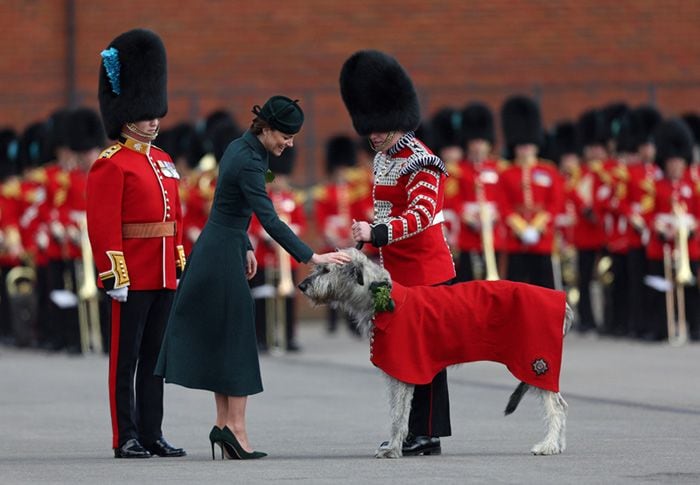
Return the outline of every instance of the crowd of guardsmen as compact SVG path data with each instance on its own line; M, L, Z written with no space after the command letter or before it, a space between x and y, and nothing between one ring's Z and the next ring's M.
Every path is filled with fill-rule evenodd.
M450 174L445 187L444 232L454 256L458 281L503 278L562 289L577 311L577 331L654 341L700 340L700 295L698 285L700 194L700 116L691 113L664 119L657 108L616 103L587 110L578 119L559 122L546 131L537 105L530 97L510 97L500 108L501 145L496 147L496 114L484 103L472 102L463 107L445 107L424 123L417 134L446 163ZM4 343L74 353L107 348L107 300L95 289L85 235L85 187L88 169L108 145L98 113L88 108L56 110L46 121L33 123L19 133L9 129L0 130L0 337ZM312 218L325 250L353 246L350 229L353 219L372 221L372 152L367 141L339 134L325 141L326 179L310 188L294 188L290 181L296 155L293 149L269 161L275 177L267 186L279 214L298 234L305 234ZM179 172L185 250L189 252L207 220L217 180L217 163L229 143L243 132L229 112L221 110L196 124L184 122L161 132L155 143L170 154ZM295 302L296 264L266 233L254 218L248 231L260 268L251 285L256 304L258 340L261 351L280 344L290 352L300 349L295 332L297 313ZM87 326L87 318L97 319L82 303L91 298L99 309L99 327ZM334 333L342 316L329 309L327 329ZM363 250L375 254L368 243Z

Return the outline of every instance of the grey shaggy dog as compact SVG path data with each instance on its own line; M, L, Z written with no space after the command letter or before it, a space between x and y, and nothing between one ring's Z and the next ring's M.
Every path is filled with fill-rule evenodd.
M356 319L359 328L365 336L372 336L373 328L374 304L369 285L374 282L386 282L391 285L390 273L367 258L361 251L352 248L342 250L351 256L352 262L343 265L333 264L317 265L306 279L299 284L299 289L316 304L327 304L345 311ZM538 395L542 405L546 430L546 434L543 440L532 447L531 452L536 455L550 455L562 453L566 447L565 436L566 418L568 405L560 394L535 387L521 382L511 396L505 411L506 416L515 410L526 391L530 389ZM397 458L402 456L402 443L408 434L408 424L414 386L385 374L387 379L391 421L391 435L387 446L381 446L374 455L378 458ZM573 312L567 303L564 321L562 325L564 335L570 329L573 319Z

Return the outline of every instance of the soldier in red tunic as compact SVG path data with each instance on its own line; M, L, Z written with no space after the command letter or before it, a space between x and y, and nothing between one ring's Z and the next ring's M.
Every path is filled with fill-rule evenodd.
M501 174L507 167L506 163L493 155L493 146L495 139L493 114L487 105L473 101L462 110L462 124L464 141L466 145L466 156L460 163L459 192L459 201L458 212L461 225L458 244L460 253L457 269L457 281L470 281L476 279L485 279L489 276L498 276L498 274L489 275L487 269L492 271L498 268L487 268L484 256L484 237L492 237L490 251L500 252L505 250L505 230L499 215L501 194L499 181ZM480 263L477 267L482 268L480 274L474 271L474 259ZM485 230L490 232L490 236L486 234Z
M686 124L680 119L670 119L659 124L654 133L654 140L657 148L656 161L663 170L665 176L655 183L653 204L646 217L651 233L646 253L649 261L649 274L657 280L665 279L666 288L657 287L657 291L651 293L647 307L650 324L649 332L644 337L649 340L662 340L669 337L667 319L669 310L675 315L671 317L680 319L679 315L684 309L691 340L700 340L700 298L697 287L698 264L700 260L700 245L692 234L697 231L700 214L700 198L697 187L691 181L687 174L688 167L692 159L693 141L692 135ZM691 269L685 280L680 277L683 259ZM675 310L669 307L674 304Z
M99 85L100 108L107 135L119 142L104 150L89 172L87 184L87 217L90 240L99 276L98 283L112 299L112 328L110 349L109 384L114 453L116 458L147 458L154 454L161 456L185 456L184 450L171 446L163 437L161 429L163 414L163 381L154 371L178 278L185 265L181 226L182 220L178 190L178 175L169 155L151 144L157 136L160 120L167 113L166 70L165 49L159 37L151 31L136 29L119 35L102 54Z
M455 276L454 263L442 229L445 178L447 171L443 161L429 150L413 133L420 123L420 110L416 93L411 79L395 59L379 51L368 50L355 53L344 63L340 78L341 94L358 134L368 137L377 153L374 160L374 218L372 222L358 221L353 224L353 236L356 241L369 242L380 249L380 262L392 275L393 279L405 286L436 285L450 282ZM437 454L441 453L440 436L450 436L449 402L446 373L444 369L428 384L415 387L409 423L409 436L403 446L403 455Z
M505 101L501 110L503 130L506 147L513 155L513 164L501 173L500 180L502 197L501 202L503 220L507 228L506 243L508 258L507 279L554 288L552 258L554 235L554 222L557 215L563 212L564 201L563 192L563 181L554 163L538 158L538 151L543 139L543 133L539 108L532 99L522 96L513 96Z

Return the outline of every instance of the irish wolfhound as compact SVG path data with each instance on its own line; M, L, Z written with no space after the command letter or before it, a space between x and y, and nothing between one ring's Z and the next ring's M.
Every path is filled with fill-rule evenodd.
M356 249L344 249L352 258L351 263L317 265L309 276L299 284L300 290L316 304L328 304L344 310L356 319L361 331L370 338L370 360L387 375L391 423L391 436L387 446L381 446L374 455L378 458L396 458L402 455L402 443L407 434L414 385L428 383L441 369L453 364L481 360L502 361L520 382L511 396L505 411L506 416L513 412L528 389L532 389L541 399L547 430L544 439L532 447L531 452L537 455L560 454L565 448L565 431L567 404L558 391L558 386L563 336L571 326L573 314L562 293L526 284L503 281L463 283L451 286L406 288L391 280L389 273Z

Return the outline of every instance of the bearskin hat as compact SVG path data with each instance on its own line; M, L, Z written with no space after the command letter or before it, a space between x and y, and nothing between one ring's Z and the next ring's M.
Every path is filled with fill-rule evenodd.
M617 102L606 105L601 110L603 119L604 131L604 136L606 140L616 140L620 130L623 119L628 114L630 110L627 104L623 102Z
M106 138L103 126L100 117L95 110L85 107L81 107L70 112L68 122L70 128L68 134L68 145L70 149L77 152L81 152L96 148L101 148L105 146L106 142Z
M464 142L468 143L473 140L478 139L485 140L492 144L495 142L495 133L493 113L487 105L479 102L472 102L465 107L462 111L462 133L464 138Z
M619 119L619 123L617 129L617 133L615 137L616 149L618 153L637 153L638 148L631 112L627 112L623 117Z
M693 137L691 132L687 125L679 118L673 118L662 122L657 126L654 132L654 139L656 146L656 163L663 168L666 161L672 158L683 158L689 165L693 159Z
M438 154L443 148L454 146L463 147L463 140L461 126L461 111L449 107L444 107L437 111L430 121L432 137L430 148Z
M47 145L47 141L49 137L49 132L47 128L47 122L34 122L25 129L20 137L18 160L22 170L40 166L49 161L51 157Z
M101 54L102 60L100 67L98 95L101 113L107 135L112 139L117 139L125 123L165 117L168 110L167 95L167 67L165 47L158 35L151 31L143 29L135 29L124 33L115 38Z
M0 130L0 183L9 176L18 174L18 166L17 161L19 150L19 142L17 138L17 135L14 130L8 128L6 129Z
M605 120L602 111L597 109L591 109L584 112L579 118L577 122L577 131L580 143L584 147L594 145L601 145L606 146L607 139L607 135L605 127Z
M362 50L351 55L343 64L340 75L340 89L342 98L351 117L355 129L362 137L372 133L398 131L411 131L416 129L420 123L420 109L417 95L410 77L396 59L385 53L374 50Z
M686 113L681 116L681 118L686 124L692 132L695 144L700 146L700 115L693 113Z
M534 100L526 96L516 95L508 98L504 103L501 109L501 113L502 125L506 148L511 151L517 145L533 144L542 145L544 134L542 126L540 109Z
M631 110L630 117L631 128L634 134L636 148L643 144L654 142L654 133L656 128L662 120L660 112L655 108L649 105L644 105Z
M576 124L572 121L566 120L568 121L562 121L556 124L553 130L553 147L552 154L558 163L564 155L575 154L580 156L582 151L578 138Z
M354 167L357 163L357 147L353 139L344 135L337 135L330 138L326 144L326 169L328 174L332 173L336 168L343 167Z
M291 175L293 171L296 158L296 149L293 147L286 147L279 157L272 155L269 156L269 168L275 175Z

